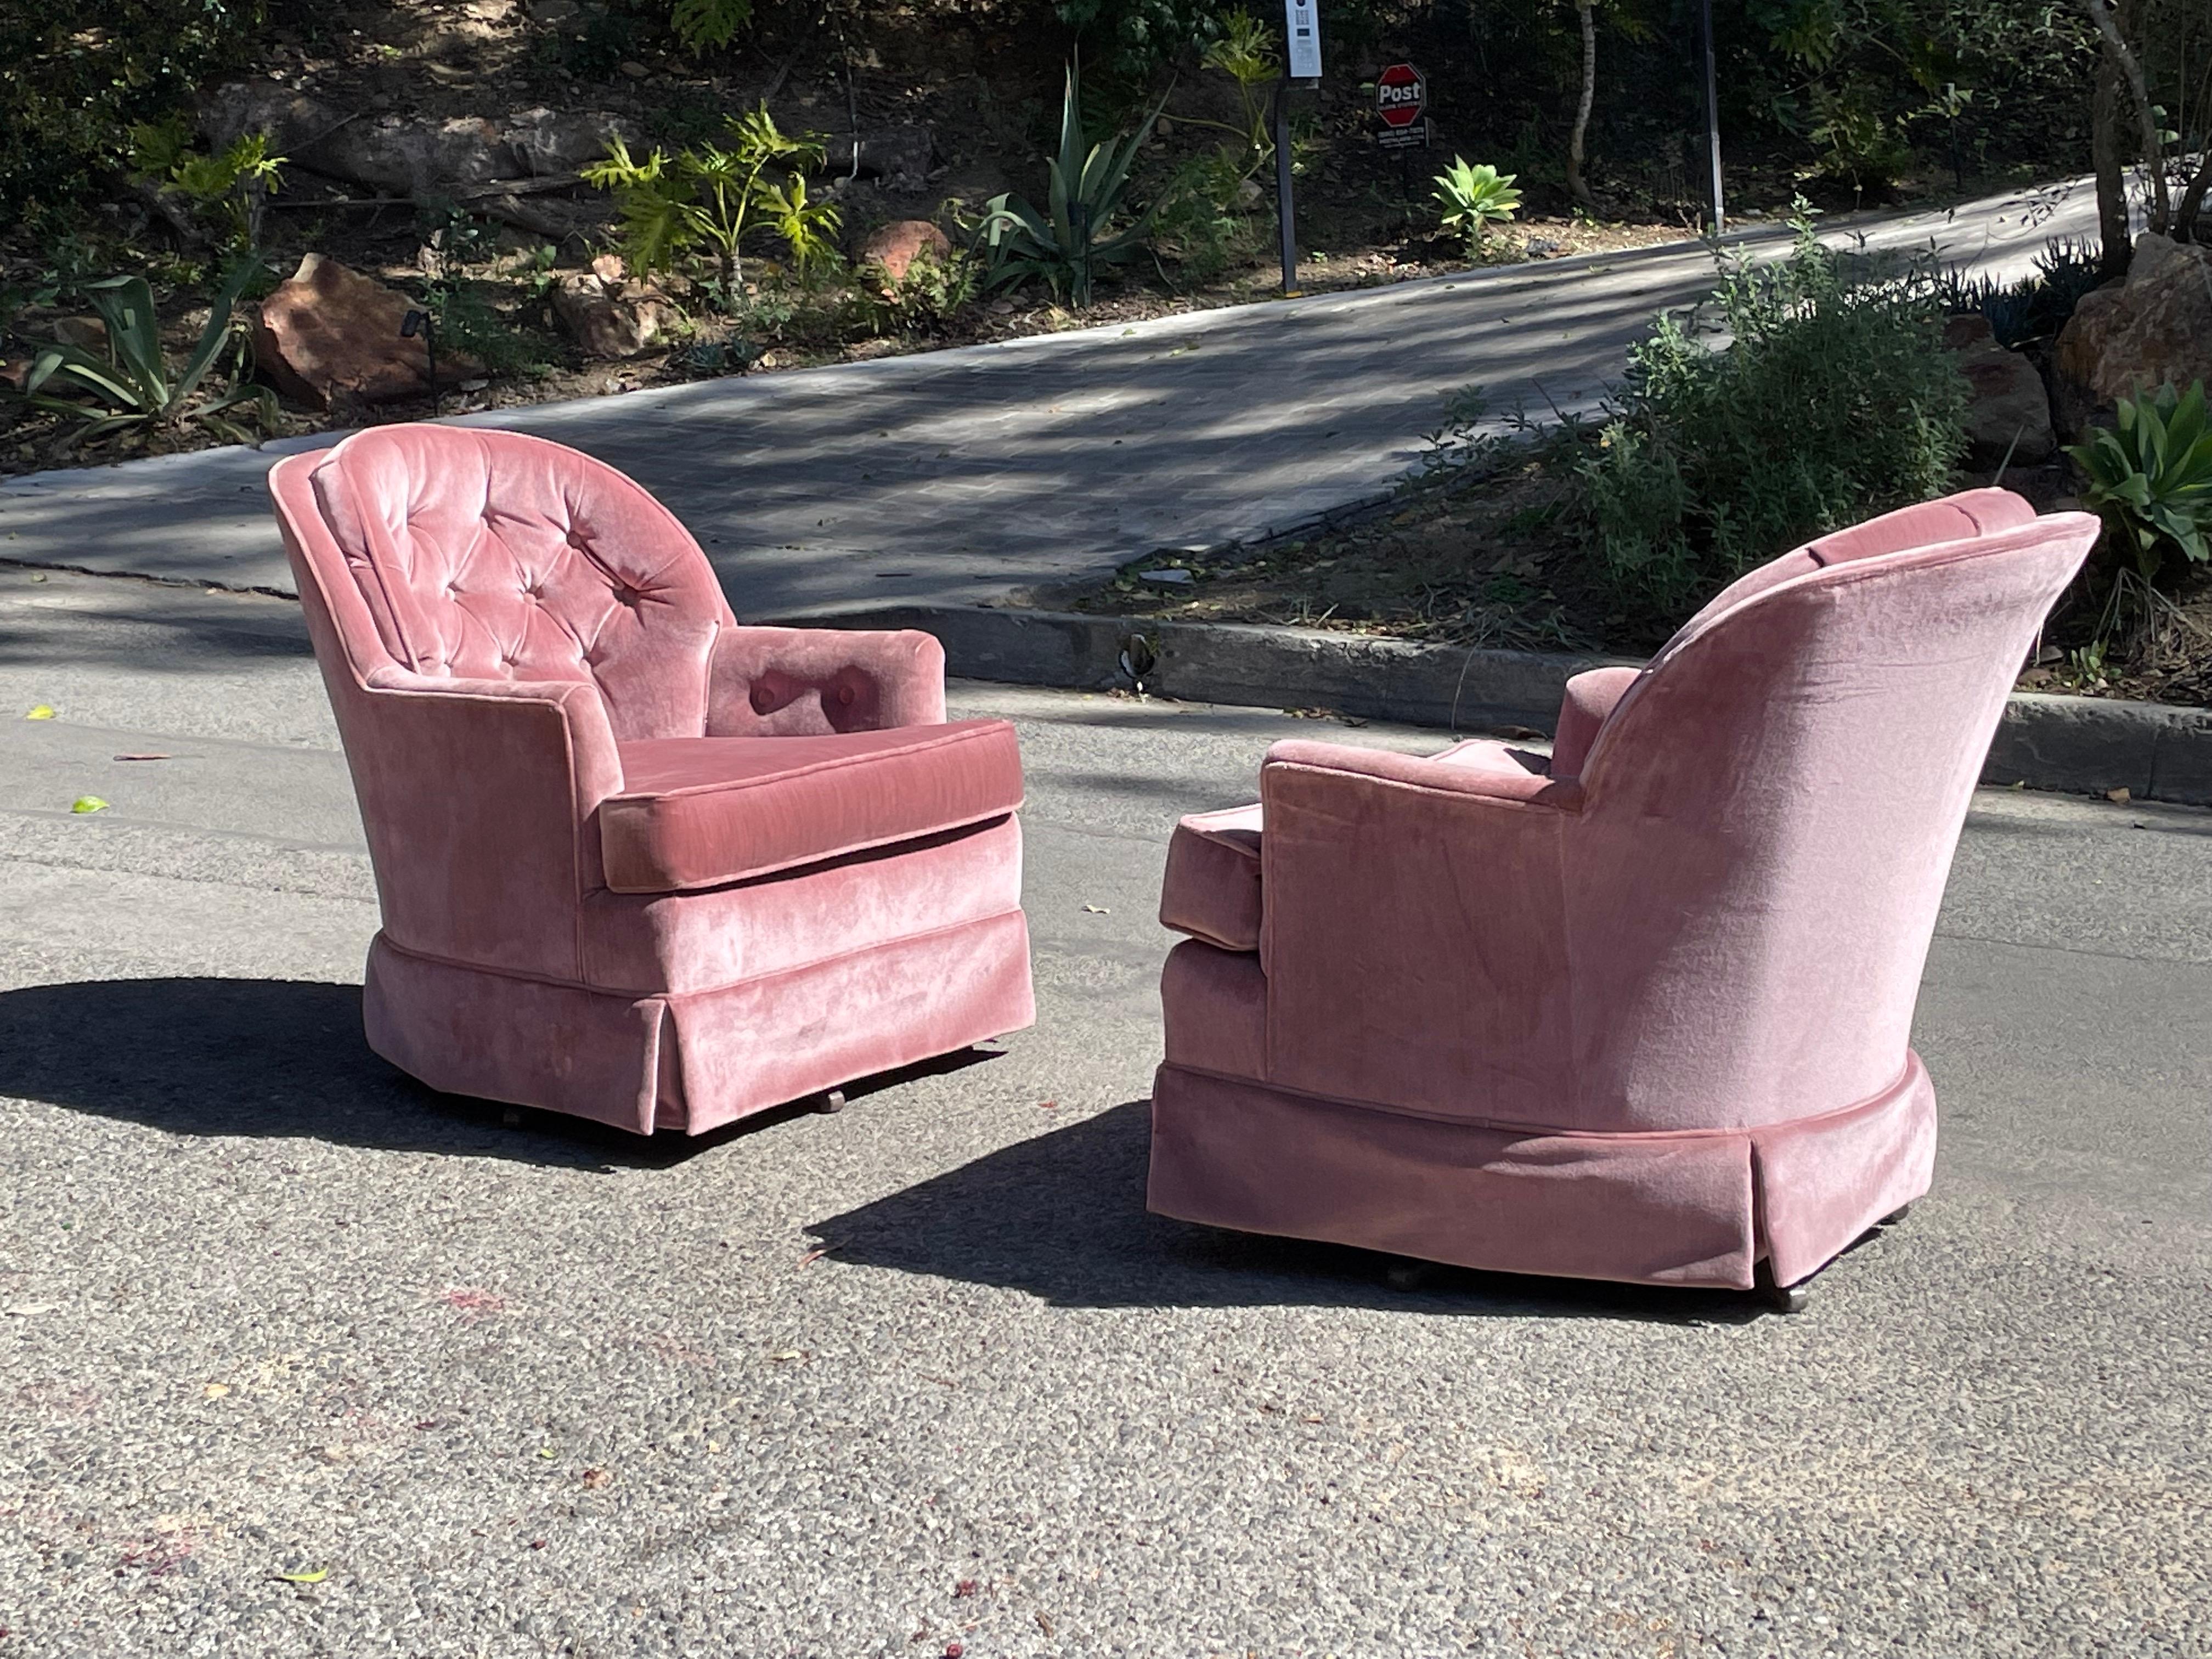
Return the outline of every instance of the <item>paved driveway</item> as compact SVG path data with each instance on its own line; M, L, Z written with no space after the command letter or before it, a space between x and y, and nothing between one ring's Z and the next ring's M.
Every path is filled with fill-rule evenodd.
M1416 461L1451 391L1479 381L1499 408L1586 405L1623 369L1626 349L1660 310L1694 303L1711 289L1713 261L1699 245L1564 261L811 371L744 377L495 413L487 422L547 435L603 458L655 490L700 536L741 617L769 617L901 604L970 605L1075 579L1158 549L1247 538L1382 491ZM322 434L253 450L215 450L95 470L40 474L0 484L0 559L290 592L292 582L269 515L261 477L276 453L327 443ZM2062 196L2015 193L1948 211L1849 221L1834 235L1883 248L1941 247L1947 260L2016 274L2051 235L2094 233L2094 201L2085 182ZM1771 253L1783 244L1771 233L1745 248Z
M374 915L369 874L296 608L282 602L0 571L0 1655L14 1656L724 1656L1670 1655L2178 1656L2212 1654L2206 1099L2212 1097L2212 815L1996 793L1978 796L1928 972L1917 1036L1944 1101L1937 1188L1906 1222L1839 1261L1798 1319L1759 1316L1738 1299L1457 1273L1423 1293L1396 1292L1358 1252L1215 1234L1144 1214L1145 1093L1158 1054L1156 883L1174 815L1243 799L1265 744L1288 732L1425 749L1435 735L1294 722L1270 714L960 687L955 707L1021 723L1042 1022L988 1061L889 1083L836 1117L787 1116L693 1146L632 1139L428 1095L364 1051L355 985ZM88 819L64 809L88 790L114 803Z

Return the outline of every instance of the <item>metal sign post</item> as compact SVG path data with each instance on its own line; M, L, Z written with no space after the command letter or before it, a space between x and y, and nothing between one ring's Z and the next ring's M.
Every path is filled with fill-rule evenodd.
M1713 236L1719 237L1726 231L1717 92L1716 43L1712 17L1711 0L1701 0L1704 70Z
M1316 83L1322 73L1317 15L1319 0L1285 0L1286 28L1285 73L1276 83L1273 101L1272 126L1275 155L1283 293L1286 298L1298 295L1295 218L1287 97L1292 82Z

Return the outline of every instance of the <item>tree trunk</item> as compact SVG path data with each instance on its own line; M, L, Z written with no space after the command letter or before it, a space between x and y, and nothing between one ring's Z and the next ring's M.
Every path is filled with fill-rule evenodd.
M1567 171L1567 186L1575 201L1594 212L1597 210L1595 198L1583 174L1587 130L1594 103L1596 68L1596 37L1594 0L1575 0L1580 27L1582 43L1582 75L1579 100L1571 137Z
M2140 132L2141 160L2150 178L2151 194L2147 214L2148 229L2163 234L2170 230L2172 221L2172 206L2166 179L2157 118L2153 109L2141 63L2125 40L2130 8L2122 0L2118 9L2108 0L2081 0L2081 6L2099 31L2106 59L2115 64L2124 81Z
M2120 76L2117 66L2106 56L2099 62L2093 106L2093 149L2103 271L2107 279L2125 275L2131 257L2132 245L2124 173L2125 134L2122 125Z
M2201 159L2198 169L2189 183L2175 210L2172 234L2176 241L2187 242L2196 239L2199 217L2209 191L2212 191L2212 147L2209 147Z

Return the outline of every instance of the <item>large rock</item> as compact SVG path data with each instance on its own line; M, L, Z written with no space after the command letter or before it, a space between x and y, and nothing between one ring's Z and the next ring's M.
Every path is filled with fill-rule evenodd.
M860 139L855 166L855 138L850 134L832 137L826 141L823 169L832 179L853 176L879 180L889 189L915 192L926 185L934 154L933 130L920 125L890 128Z
M294 276L274 289L259 308L252 334L255 359L264 376L287 396L323 408L340 396L374 403L426 395L431 388L429 358L422 338L402 337L402 326L414 303L408 295L316 252L306 254ZM441 384L482 372L473 361L441 352L436 368Z
M927 248L939 260L949 259L951 251L951 241L939 228L928 221L908 219L891 222L870 234L857 249L857 263L879 266L890 287L895 289L903 283L915 258Z
M1966 420L1971 465L1985 469L2005 465L2033 465L2050 459L2057 447L2050 402L2041 374L2028 359L1996 343L1985 317L1977 313L1952 317L1946 325L1945 341L1972 389Z
M604 358L623 358L641 355L660 343L679 319L678 310L659 291L640 282L626 280L620 259L603 255L590 274L579 273L561 277L551 297L555 313L590 356Z
M2108 405L2135 391L2169 383L2182 388L2200 379L2212 386L2212 247L2179 245L2163 236L2147 234L2138 239L2125 282L2100 288L2084 296L2057 340L2056 370L2063 381L2086 392L2094 404Z
M514 181L567 177L604 154L612 136L635 136L622 118L605 112L529 108L497 118L440 118L404 114L355 113L268 82L243 82L221 88L210 98L202 122L210 140L219 148L252 131L268 134L271 149L293 165L379 191L416 195Z

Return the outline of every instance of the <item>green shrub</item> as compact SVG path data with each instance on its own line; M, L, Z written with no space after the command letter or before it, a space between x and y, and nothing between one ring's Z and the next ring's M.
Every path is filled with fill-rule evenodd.
M1963 451L1967 385L1942 344L1942 302L1925 267L1854 282L1801 213L1795 249L1780 263L1728 270L1715 297L1729 342L1725 347L1693 337L1677 319L1662 316L1646 341L1632 349L1629 386L1595 454L1577 465L1583 504L1594 526L1604 576L1625 612L1643 621L1669 625L1735 575L1808 538L1943 491Z
M2159 580L2174 553L2180 556L2184 568L2212 562L2212 426L2208 425L2205 387L2200 380L2184 395L2169 385L2121 399L2116 404L2117 428L2094 431L2088 443L2067 449L2088 478L2082 500L2105 516L2114 538L2129 550L2139 575L2148 583Z
M1003 193L988 201L981 229L989 251L990 286L1009 286L1036 276L1079 309L1089 306L1096 278L1105 268L1133 258L1149 239L1153 215L1151 211L1117 230L1113 228L1133 162L1159 116L1157 107L1131 138L1085 147L1077 71L1072 64L1066 73L1059 155L1048 162L1048 209L1042 213L1024 198Z
M101 179L126 171L134 124L161 119L185 104L210 77L243 63L263 15L259 0L72 0L65 4L0 3L0 222L19 216L33 222L70 218L82 201L96 198Z
M1440 222L1443 229L1461 235L1469 263L1481 263L1486 228L1490 225L1510 223L1522 198L1515 185L1516 174L1500 174L1492 164L1471 165L1456 155L1448 170L1434 177L1434 197L1443 209Z
M2051 241L2035 258L2035 274L2008 284L1990 276L1967 277L1954 270L1942 278L1942 292L1946 308L1954 313L1979 311L1987 318L1997 343L2014 349L2032 340L2054 337L2071 317L2081 299L2105 279L2098 251L2068 237Z

